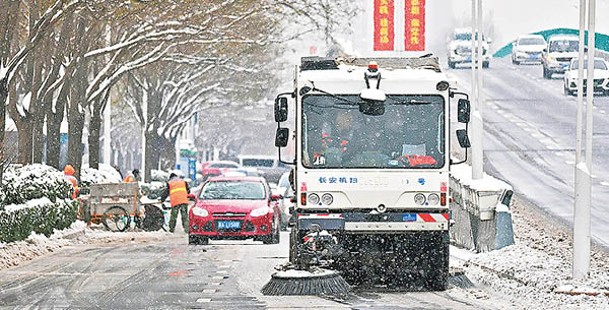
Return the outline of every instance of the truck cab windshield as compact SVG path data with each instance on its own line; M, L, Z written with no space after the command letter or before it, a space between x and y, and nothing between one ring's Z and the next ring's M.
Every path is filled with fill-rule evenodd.
M302 98L303 105L302 126L303 135L302 146L302 162L305 167L317 169L332 168L356 168L435 169L443 167L445 160L445 103L443 97L432 95L389 95L385 104L385 114L377 116L364 115L360 112L358 103L360 100L357 95L308 95Z

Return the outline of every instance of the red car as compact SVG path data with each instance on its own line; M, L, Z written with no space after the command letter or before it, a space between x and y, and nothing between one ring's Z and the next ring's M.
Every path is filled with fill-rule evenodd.
M207 244L210 239L247 239L252 238L257 241L261 241L265 244L278 244L280 237L280 219L281 215L278 202L281 197L280 195L272 195L267 182L262 177L240 176L222 176L209 178L203 185L197 197L196 204L189 210L189 244Z

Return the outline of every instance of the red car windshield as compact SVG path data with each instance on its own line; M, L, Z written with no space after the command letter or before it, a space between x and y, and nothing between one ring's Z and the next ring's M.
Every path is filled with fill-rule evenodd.
M213 181L205 184L202 189L199 198L203 200L223 200L228 199L232 200L236 199L245 200L262 200L266 198L265 186L260 182L229 181Z

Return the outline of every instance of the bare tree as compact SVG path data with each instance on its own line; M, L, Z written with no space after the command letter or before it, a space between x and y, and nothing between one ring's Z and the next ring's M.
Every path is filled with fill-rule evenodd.
M0 111L0 116L4 119L5 108L10 90L17 74L26 61L28 57L35 49L46 35L53 29L53 25L64 17L65 14L76 9L84 3L78 0L57 0L52 2L45 1L46 6L35 1L30 2L29 10L25 13L29 21L26 32L20 27L21 1L2 1L0 20L2 38L0 40L0 49L2 50L0 58ZM30 61L30 66L25 75L26 79L40 72ZM4 126L0 127L0 138L3 138ZM26 156L22 156L21 160L27 162ZM42 9L46 9L41 15ZM23 40L19 37L23 34ZM17 99L15 103L20 102ZM22 143L28 143L27 140Z
M168 150L161 157L150 160L151 166L158 167L160 162L171 162L176 139L188 120L214 106L251 104L264 100L277 82L271 63L279 53L281 43L296 36L316 31L324 34L328 42L334 42L333 35L340 29L338 21L354 12L353 5L346 1L311 0L249 1L232 0L192 1L124 1L82 0L24 1L2 1L0 7L0 125L4 124L4 107L8 101L9 110L19 129L21 162L42 161L43 123L47 123L47 163L59 167L59 128L66 112L68 119L68 161L80 170L83 151L81 142L87 112L90 117L88 142L90 166L97 168L102 114L112 91L117 91L116 84L123 81L132 95L128 101L136 121L145 126L151 146ZM141 106L144 102L157 109L160 115L142 115ZM131 135L116 144L133 148L137 143ZM298 30L295 35L283 35L285 30L296 25ZM4 137L4 126L0 126L0 143Z

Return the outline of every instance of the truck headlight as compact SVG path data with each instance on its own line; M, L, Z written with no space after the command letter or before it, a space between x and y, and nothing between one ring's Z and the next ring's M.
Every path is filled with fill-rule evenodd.
M419 205L423 205L425 203L426 199L425 195L421 193L417 193L414 197L414 200L415 204Z
M309 203L314 205L318 205L320 201L320 197L317 194L313 193L308 195L308 201Z
M438 204L440 200L439 196L435 193L431 193L427 198L429 205L436 205Z
M195 207L193 208L192 209L192 213L197 216L202 217L207 217L209 214L207 210L200 207Z
M258 217L263 216L269 213L269 208L267 207L262 207L264 208L260 208L252 210L250 214L251 217Z
M322 195L321 200L322 204L327 205L331 205L333 202L333 196L331 194L327 193L326 193Z

